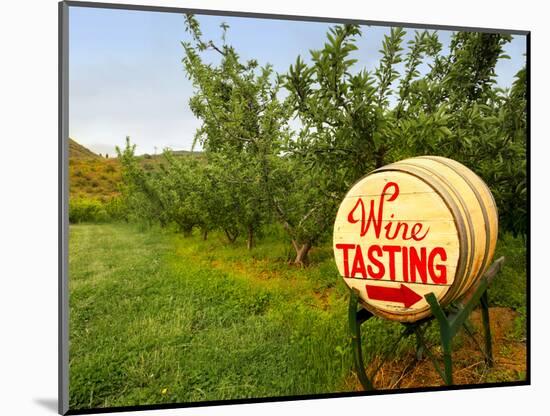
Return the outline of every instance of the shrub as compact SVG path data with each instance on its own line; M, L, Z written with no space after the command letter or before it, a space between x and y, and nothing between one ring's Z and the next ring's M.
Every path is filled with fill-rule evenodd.
M104 205L99 200L83 198L69 200L69 223L94 222L105 222L110 220L109 215Z
M122 199L118 197L113 197L105 203L104 207L107 213L111 220L127 220L127 210L126 205Z

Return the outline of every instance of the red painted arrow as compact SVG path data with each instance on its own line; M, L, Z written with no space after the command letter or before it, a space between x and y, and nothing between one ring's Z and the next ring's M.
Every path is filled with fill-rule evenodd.
M410 307L423 298L407 286L402 284L398 288L368 285L367 283L366 287L368 299L376 300L403 303L404 307Z

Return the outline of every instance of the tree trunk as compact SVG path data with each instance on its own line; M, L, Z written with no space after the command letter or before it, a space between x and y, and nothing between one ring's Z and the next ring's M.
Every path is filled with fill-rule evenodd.
M299 265L303 265L301 266L307 265L309 260L308 257L309 250L311 249L312 245L309 241L299 246L296 244L294 244L296 251L296 257L294 261L294 264Z
M183 232L183 236L186 237L191 237L191 235L193 232L193 227L194 226L184 225L180 227Z
M208 231L209 230L205 229L203 231L203 240L206 241L208 236Z
M252 226L250 224L248 227L248 231L247 246L248 250L251 250L254 245L254 230Z
M383 167L385 163L385 155L386 151L384 147L380 147L382 148L379 148L375 155L375 167L378 168Z
M224 231L230 243L234 243L238 235L237 231L233 236L231 233L228 229L224 229Z

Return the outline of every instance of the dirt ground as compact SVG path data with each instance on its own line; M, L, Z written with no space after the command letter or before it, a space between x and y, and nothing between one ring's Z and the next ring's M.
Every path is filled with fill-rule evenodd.
M525 340L517 340L511 336L516 312L508 308L496 307L490 309L490 317L493 345L494 366L491 368L486 365L483 354L477 344L484 346L483 330L480 310L474 311L470 320L475 330L475 336L477 343L462 330L453 349L453 384L475 384L493 382L518 381L525 379L526 371L526 345ZM376 376L373 384L376 389L402 389L420 387L443 386L443 382L432 362L425 354L420 361L416 361L415 350L407 354L383 364ZM356 375L349 379L350 390L361 391L362 387ZM443 368L441 346L431 346L431 352L440 359L438 364ZM368 365L366 374L371 374L380 364L376 360Z

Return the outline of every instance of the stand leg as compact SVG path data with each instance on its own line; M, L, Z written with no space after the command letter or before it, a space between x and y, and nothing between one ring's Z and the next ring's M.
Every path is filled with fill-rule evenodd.
M441 343L443 349L444 367L444 381L447 385L451 385L453 381L452 372L452 354L451 347L453 332L450 323L441 306L433 293L429 293L425 298L429 305L435 318L436 318L439 324Z
M442 333L441 338L443 350L445 380L444 380L447 385L453 385L452 364L452 348L451 337L447 334Z
M486 290L481 297L480 301L482 309L482 317L484 329L485 343L485 347L486 359L488 366L492 367L494 363L492 351L492 342L490 326L489 310L488 297Z
M398 341L405 335L416 334L417 359L420 360L424 352L432 360L437 371L447 385L452 385L453 381L452 348L452 340L460 328L465 327L468 333L473 332L467 321L468 317L479 301L481 303L485 340L485 349L486 361L489 366L493 365L492 343L490 327L487 287L502 267L505 258L501 257L493 263L479 283L469 293L464 296L463 306L447 315L433 293L428 293L425 298L429 305L434 318L438 321L443 352L444 369L441 369L424 340L420 326L422 322L416 323L412 326L408 325ZM365 390L374 390L372 382L366 374L363 360L360 328L361 324L373 316L368 310L362 308L358 311L359 301L359 294L351 289L350 293L349 316L349 325L351 334L355 368L359 379ZM377 371L370 377L374 378Z
M423 357L424 347L420 333L418 331L421 329L417 329L416 331L415 329L416 347L416 359L417 361L421 361Z
M349 323L351 334L355 368L360 382L365 390L374 390L372 383L366 374L362 355L361 338L360 326L363 321L370 318L370 314L360 322L357 315L358 295L352 290L350 294L349 315Z

